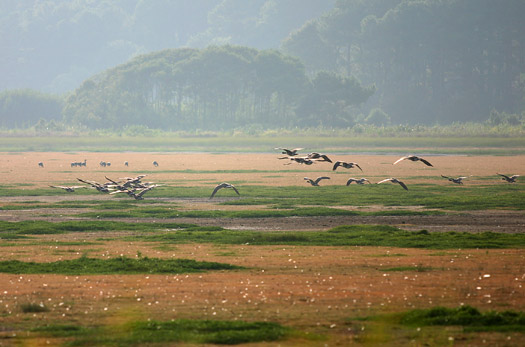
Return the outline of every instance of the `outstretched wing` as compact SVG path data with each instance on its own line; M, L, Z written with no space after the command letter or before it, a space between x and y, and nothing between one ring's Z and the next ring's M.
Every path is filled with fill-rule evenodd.
M510 177L503 174L496 173L499 175L505 178L506 179L510 179Z
M316 184L320 182L321 180L326 179L330 179L330 177L322 176L323 177L318 177L315 181Z
M213 191L210 197L210 199L214 197L214 196L217 192L219 190L225 186L222 184L220 184L216 186Z
M362 171L363 171L361 167L356 163L353 164L360 169Z
M398 159L398 160L393 163L393 165L394 165L402 161L403 160L407 159L408 157L409 156L405 156Z
M388 179L384 179L376 183L379 184L386 182L392 181L392 178L386 178Z
M358 182L358 180L354 178L350 178L350 180L349 178L346 184L347 186L354 182Z
M396 180L398 184L399 183L405 190L408 190L408 188L402 181Z
M334 165L332 170L335 171L337 168L338 167L340 166L342 162L340 161L336 161L336 163Z
M428 166L434 167L433 166L433 165L428 161L422 158L419 158L420 162L421 161Z
M236 188L232 185L231 186L231 187L237 194L238 195L240 196L240 194Z

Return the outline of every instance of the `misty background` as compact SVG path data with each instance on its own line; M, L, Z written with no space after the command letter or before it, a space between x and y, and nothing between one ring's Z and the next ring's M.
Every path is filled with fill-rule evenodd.
M0 0L0 128L44 127L59 130L71 127L90 129L120 129L132 126L178 130L200 129L221 130L242 127L270 128L287 127L351 127L361 124L380 126L399 124L449 124L455 122L486 122L525 126L525 0L221 0L120 0L62 1Z

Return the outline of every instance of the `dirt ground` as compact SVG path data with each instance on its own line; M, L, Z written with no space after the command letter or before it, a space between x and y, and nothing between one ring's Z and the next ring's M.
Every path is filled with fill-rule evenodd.
M0 260L49 261L76 258L83 254L94 257L138 256L207 260L246 266L248 270L210 272L197 274L102 276L26 275L0 274L0 346L23 345L53 345L59 341L27 339L27 328L48 323L101 324L117 326L123 322L138 319L166 320L179 318L259 320L275 321L300 330L325 336L321 341L296 336L280 345L374 345L373 341L389 345L519 345L525 342L524 335L519 333L463 333L460 328L423 329L406 331L386 331L380 325L358 321L355 317L437 306L471 305L483 310L525 310L525 252L520 249L492 250L451 250L441 251L379 247L242 246L197 244L183 245L119 241L125 233L104 233L100 232L37 236L35 241L0 241ZM429 156L434 168L406 161L392 166L398 156L338 155L331 159L358 162L364 172L351 169L345 174L333 174L330 163L317 163L311 166L285 165L277 153L269 154L59 153L0 153L0 168L4 186L43 187L52 184L76 184L76 177L104 181L104 175L118 178L146 171L152 181L163 184L213 186L223 180L280 186L303 185L305 173L294 170L307 170L310 176L331 174L332 179L325 184L344 184L349 177L366 177L374 181L388 177L410 177L409 182L450 184L439 175L470 176L465 185L487 183L477 178L503 173L512 174L525 172L525 156L504 157ZM178 219L176 221L246 230L324 230L342 224L389 224L412 230L426 229L430 231L483 231L524 232L525 220L522 212L502 211L479 211L450 216L320 217L245 219ZM222 198L213 201L202 199L172 200L187 208L212 209L241 207L216 205ZM71 194L49 197L0 197L0 205L19 201L55 201L77 198ZM0 220L35 219L34 211L0 211ZM23 313L19 306L25 303L44 303L51 311L42 313ZM253 172L196 173L182 170L260 170ZM46 219L57 221L66 219L57 211L48 211ZM85 160L88 166L71 168L70 162ZM387 269L404 266L415 270L391 271ZM112 162L111 167L100 168L100 160ZM496 179L495 184L506 184ZM151 165L156 159L158 167Z

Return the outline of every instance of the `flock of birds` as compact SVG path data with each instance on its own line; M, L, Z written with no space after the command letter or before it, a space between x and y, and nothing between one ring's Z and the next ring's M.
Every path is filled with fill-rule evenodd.
M107 182L101 183L94 181L77 178L78 181L87 184L83 186L72 186L50 185L53 188L61 189L67 192L73 192L77 189L84 188L93 188L102 193L106 193L111 195L115 194L124 193L137 200L143 200L144 194L161 185L159 185L152 182L144 182L140 181L147 175L140 175L133 178L129 177L119 178L120 181L116 181L105 176ZM211 194L210 199L214 197L217 192L221 189L228 188L234 190L236 194L240 196L239 192L235 186L229 183L224 182L216 186ZM85 158L84 161L79 161L71 162L71 167L87 167L87 161ZM106 168L111 166L111 162L103 161L99 162L100 167ZM158 161L153 161L152 163L154 167L158 167L159 165ZM44 162L38 162L38 166L42 168L44 167ZM129 162L125 160L124 165L129 168Z
M147 175L138 175L136 178L128 177L120 178L117 181L105 176L107 181L104 183L78 178L76 179L85 184L84 186L64 186L52 185L49 187L62 189L68 192L73 192L77 189L82 188L93 188L100 192L110 194L110 195L123 193L137 200L144 200L143 195L155 188L161 186L152 182L144 182L140 181ZM333 163L332 170L335 171L340 167L348 169L356 168L363 171L357 162L336 161L335 164L327 155L316 152L309 153L304 156L299 156L299 151L305 148L299 148L289 149L280 147L275 149L283 151L281 152L287 156L277 158L280 160L291 160L284 165L289 165L294 162L306 165L311 165L317 162L326 162ZM419 161L430 167L434 167L429 161L421 157L413 155L408 155L400 158L393 163L393 166L405 160L416 162ZM213 198L220 189L233 189L238 196L240 196L238 189L232 184L224 182L217 185L213 190L209 199ZM394 177L390 177L376 182L380 184L388 182L395 184L399 184L403 189L408 190L407 185L402 181ZM346 183L347 186L353 183L363 185L372 183L366 178L356 178L350 177ZM327 176L322 176L315 179L304 177L305 181L313 186L319 186L320 181L331 179ZM442 175L440 176L455 184L463 184L463 180L468 178L467 176L453 177ZM519 175L508 176L503 174L497 173L505 181L509 183L515 183ZM79 167L86 166L86 160L82 161L76 162L71 162L71 167ZM110 162L102 161L98 164L102 167L112 166ZM153 166L158 167L159 165L157 161L153 161ZM39 162L38 167L44 167L44 162ZM130 165L127 161L123 163L126 167Z
M143 200L143 195L160 185L149 182L144 182L140 181L147 175L138 175L136 178L129 177L119 178L120 181L116 181L105 176L107 182L101 183L94 181L77 178L77 180L88 185L86 186L58 186L52 185L49 187L62 189L68 192L73 192L77 189L82 188L93 188L102 193L106 193L111 195L115 194L124 193L137 200Z
M298 148L290 149L278 147L276 150L281 150L286 156L277 158L280 160L290 160L291 162L284 165L288 165L294 162L307 165L311 165L316 162L328 162L333 164L332 170L335 171L339 167L348 169L357 168L362 171L363 171L359 164L355 162L336 161L335 164L327 155L315 152L309 153L304 156L299 156L299 151L305 148ZM393 163L393 166L405 160L416 162L419 161L427 166L432 167L434 166L427 160L421 157L414 155L408 155L400 158ZM403 189L408 190L407 185L402 181L394 177L390 177L379 181L377 184L381 184L386 182L390 182L395 184L399 184ZM315 179L304 177L305 181L313 186L319 186L320 181L330 179L330 177L322 176ZM357 184L372 184L368 179L364 178L357 179L352 177L348 179L346 184L347 186L355 182ZM463 184L463 180L469 178L465 176L451 177L442 175L440 176L456 184ZM521 175L515 175L509 176L497 173L502 179L510 183L515 183L517 178Z

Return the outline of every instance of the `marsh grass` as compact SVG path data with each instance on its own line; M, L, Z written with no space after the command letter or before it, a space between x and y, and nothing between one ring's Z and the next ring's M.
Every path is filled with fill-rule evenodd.
M292 330L277 323L269 322L224 321L216 320L195 320L179 319L170 321L133 321L117 327L109 326L87 327L76 325L48 325L32 329L33 333L54 337L72 337L71 345L80 346L108 345L129 346L153 344L157 345L179 343L204 344L223 344L230 345L260 342L271 342L284 339L291 334Z
M183 231L137 235L125 237L126 240L137 240L151 242L164 242L169 244L196 243L267 245L293 245L316 246L375 246L409 248L437 249L498 248L525 248L525 235L521 234L483 233L448 232L438 233L431 233L424 231L415 232L402 230L394 227L383 225L352 225L350 226L341 226L322 232L309 231L305 232L268 232L225 230L213 232L193 231Z
M49 308L44 305L43 303L39 304L33 303L23 303L25 304L20 304L20 309L21 309L23 313L35 313L48 312Z
M126 257L121 257L105 259L83 257L70 260L43 263L31 262L24 262L16 260L0 261L0 272L18 274L55 274L78 275L103 274L137 274L141 273L156 274L166 274L200 272L208 270L227 270L242 269L242 267L222 263L199 261L188 259L165 259L142 257L137 259L133 259Z
M113 221L70 221L60 222L38 221L26 221L14 222L0 221L0 238L9 239L21 238L24 235L59 234L74 232L119 231L136 231L149 232L167 229L172 230L203 230L205 231L214 230L212 231L223 230L219 227L201 227L195 224L181 223L129 223Z
M400 315L400 323L405 325L418 326L440 325L445 326L461 326L467 331L516 331L525 332L525 313L511 310L503 311L489 311L482 313L477 309L468 305L457 308L436 307L428 309L418 309L407 312Z

